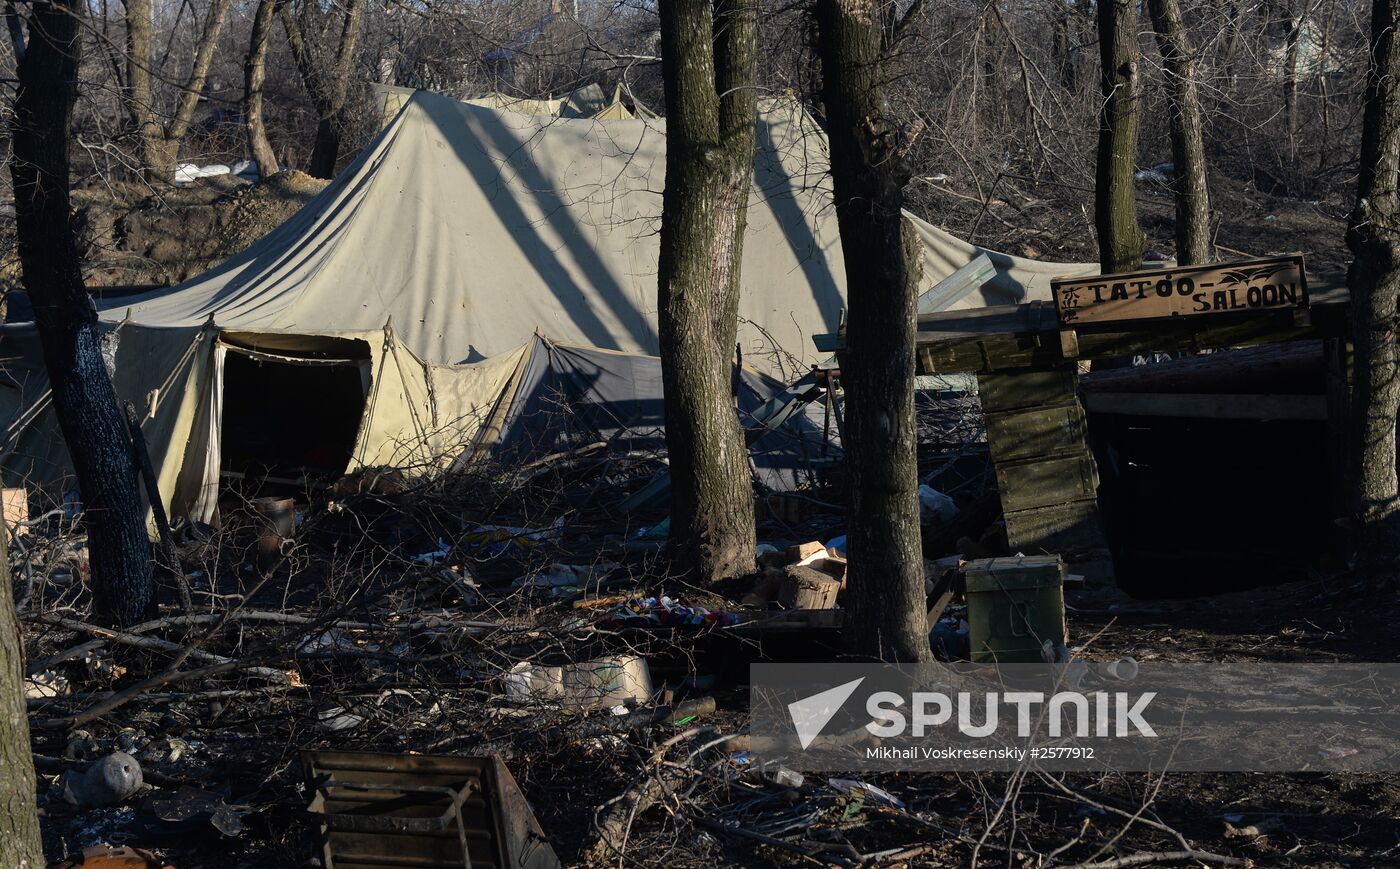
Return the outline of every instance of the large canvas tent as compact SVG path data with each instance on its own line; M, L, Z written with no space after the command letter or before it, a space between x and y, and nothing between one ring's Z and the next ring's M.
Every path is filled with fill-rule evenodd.
M494 439L522 362L538 334L562 345L653 356L657 353L655 296L660 192L664 177L664 125L654 120L567 119L504 111L417 91L345 172L282 226L212 271L173 288L98 303L118 393L141 413L164 497L175 516L213 517L220 478L234 457L255 464L279 449L328 468L401 462L405 442L440 463L484 436ZM745 361L770 373L798 373L817 358L810 336L836 330L844 304L844 275L821 130L794 101L763 105L744 257L740 333ZM10 482L47 483L67 465L43 404L46 386L31 326L7 326L0 334L0 356L13 362L8 390L0 383L0 417L9 421L2 465ZM962 306L1046 298L1052 275L1090 271L1091 265L1042 263L991 253L997 274ZM916 219L923 245L924 287L931 286L982 251Z

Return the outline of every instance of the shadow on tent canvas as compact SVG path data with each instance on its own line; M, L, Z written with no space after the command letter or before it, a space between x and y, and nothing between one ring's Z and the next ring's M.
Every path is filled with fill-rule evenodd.
M508 163L536 199L546 221L563 241L565 248L586 275L586 279L608 305L618 321L640 347L657 348L655 333L572 217L565 200L553 189L554 179L549 178L529 153L531 143L515 140L498 125L475 123L446 101L429 100L421 105L444 131L467 125L471 133L508 157ZM487 198L543 282L559 298L562 308L594 346L621 349L608 327L587 303L588 293L557 262L556 256L540 257L533 254L550 248L514 197L515 191L502 179L499 167L484 173L481 158L491 159L487 148L472 154L460 137L448 135L446 140L483 190L496 192ZM534 251L520 242L520 234L526 232L534 233L539 246Z
M758 126L760 143L755 155L755 185L762 200L772 212L788 245L799 263L826 326L833 331L838 327L845 302L834 274L813 229L817 215L807 213L798 195L813 186L789 173L778 152L771 121L760 119Z

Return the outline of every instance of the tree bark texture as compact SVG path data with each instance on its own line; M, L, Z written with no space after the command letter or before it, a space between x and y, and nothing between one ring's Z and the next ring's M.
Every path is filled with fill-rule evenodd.
M342 120L337 113L318 120L312 151L307 164L307 173L313 177L327 179L334 178L335 168L339 155L341 135L340 131Z
M1049 11L1052 32L1051 47L1054 64L1059 79L1066 91L1073 93L1077 87L1076 65L1073 55L1073 41L1071 35L1071 24L1072 8L1066 0L1050 0Z
M302 0L299 14L294 14L289 2L277 3L277 14L283 24L289 45L303 82L318 113L318 126L306 172L314 177L333 178L339 154L343 116L364 7L364 0L348 0L343 4L332 4L331 9L343 9L339 39L333 52L324 51L312 37L329 31L328 12L316 0Z
M78 480L88 536L94 607L100 618L126 625L145 619L154 607L149 542L126 430L102 354L96 314L82 280L69 199L69 148L80 52L79 21L83 6L76 0L36 6L31 23L31 42L21 69L16 103L11 170L15 194L18 246L24 282L32 298L56 412Z
M14 2L6 2L4 9L4 15L17 70L18 66L22 62L26 49L26 39L20 14Z
M1306 14L1309 3L1303 2L1296 9L1285 6L1285 69L1284 90L1285 112L1290 160L1295 155L1297 145L1296 138L1299 125L1298 100L1299 92L1300 56L1300 44L1306 23Z
M660 5L663 74L666 97L667 145L659 269L659 332L665 402L666 436L670 464L672 554L677 566L699 583L750 574L755 568L754 499L748 453L732 390L742 251L756 136L757 0L678 0Z
M150 182L172 182L180 145L187 134L206 81L231 0L211 0L195 50L191 70L182 87L174 113L167 124L162 124L157 115L152 84L152 0L126 0L126 77L125 100L129 117L138 137L143 176Z
M1347 243L1354 256L1348 275L1355 350L1349 459L1352 467L1353 507L1360 524L1360 562L1367 567L1393 565L1400 552L1400 512L1397 508L1396 421L1400 406L1400 356L1397 352L1397 300L1400 296L1400 200L1396 190L1400 169L1400 40L1400 4L1395 0L1372 0L1371 47L1366 89L1356 205L1349 219Z
M260 0L255 13L250 36L249 48L245 60L244 120L250 153L258 168L260 177L265 179L276 173L279 167L274 152L267 135L263 117L263 92L266 75L266 58L271 30L280 0Z
M0 866L22 869L40 869L46 865L43 856L37 809L36 773L33 765L23 678L24 660L18 621L15 614L5 528L0 527Z
M846 394L844 443L851 476L851 500L848 530L849 592L844 638L848 650L863 657L908 662L931 660L926 621L917 488L916 435L913 400L915 367L914 345L918 276L917 236L902 216L903 186L910 176L902 157L901 133L883 113L881 30L878 5L870 0L818 0L815 7L836 208L845 261L849 308L842 373Z
M1096 166L1095 219L1102 273L1108 274L1132 271L1140 267L1144 243L1136 212L1134 176L1140 95L1135 4L1132 0L1102 0L1097 5L1101 69L1102 102Z
M1148 0L1148 7L1160 52L1163 58L1170 108L1169 126L1174 165L1173 189L1176 209L1175 220L1176 257L1179 265L1203 264L1210 261L1209 198L1203 137L1202 109L1196 74L1195 50L1186 31L1179 0Z

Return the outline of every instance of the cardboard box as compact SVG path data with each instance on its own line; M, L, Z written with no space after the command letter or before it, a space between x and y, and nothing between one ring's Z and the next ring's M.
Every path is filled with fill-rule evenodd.
M505 677L505 692L507 697L521 701L554 702L567 708L582 709L610 708L628 703L645 703L654 692L646 659L636 656L612 656L592 661L556 666L545 666L524 662L517 663Z
M25 536L28 532L28 527L18 524L29 520L29 514L26 487L0 489L0 500L3 504L3 516L6 527L10 533L16 536Z

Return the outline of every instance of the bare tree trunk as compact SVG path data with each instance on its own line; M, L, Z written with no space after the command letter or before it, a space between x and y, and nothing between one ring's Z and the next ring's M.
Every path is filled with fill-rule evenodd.
M266 133L263 117L263 93L266 71L266 58L271 30L280 0L260 0L255 13L245 65L244 117L249 149L258 168L260 177L265 179L278 172L278 163Z
M69 148L81 45L77 34L83 7L77 0L63 0L64 6L46 4L35 7L30 46L21 69L14 128L11 170L15 194L18 246L24 282L32 298L56 412L79 483L88 535L95 610L105 620L130 625L148 616L154 606L149 544L124 422L102 356L96 314L82 279L69 198Z
M341 136L340 132L341 120L337 114L319 118L311 154L308 160L307 173L313 177L327 179L333 178L339 154Z
M1148 0L1148 7L1164 64L1171 114L1169 125L1175 170L1173 182L1176 208L1175 230L1177 262L1183 265L1210 262L1209 199L1203 138L1202 108L1196 78L1195 50L1186 31L1179 0Z
M24 658L18 621L15 615L5 529L0 526L0 865L22 869L38 869L44 865L37 809L36 773L33 765L23 678Z
M12 49L15 58L16 68L23 60L26 50L26 41L22 20L14 2L5 2L4 13Z
M130 121L138 139L139 149L137 156L142 168L142 175L152 181L159 180L159 166L166 161L166 155L162 153L163 130L154 117L151 65L152 19L152 0L125 0L126 70L124 100Z
M1074 21L1075 12L1068 0L1050 0L1050 11L1052 31L1052 56L1059 80L1067 92L1074 93L1078 87L1077 64L1073 53L1076 40Z
M231 0L211 0L195 51L193 65L185 82L173 116L168 125L162 124L157 116L152 85L152 0L126 0L126 86L124 94L128 115L138 137L142 176L149 182L171 182L176 164L180 145L187 132L205 83Z
M732 392L732 355L736 340L742 248L756 137L757 0L677 0L660 5L660 14L667 125L666 181L663 198L659 276L659 327L672 498L671 531L673 557L691 578L703 583L752 573L755 565L754 499L747 451Z
M917 489L916 436L913 400L915 368L914 341L919 264L915 234L902 215L903 187L910 174L901 155L906 143L886 113L883 97L883 50L877 4L868 0L818 0L815 6L837 216L845 261L849 306L843 376L846 392L845 446L851 478L849 601L843 637L848 650L861 656L907 662L931 660L926 620Z
M1098 4L1098 25L1101 62L1101 86L1103 99L1097 153L1095 215L1101 269L1104 274L1127 272L1140 267L1144 242L1136 211L1134 175L1138 124L1140 78L1138 72L1137 26L1134 0L1101 0Z
M1299 123L1298 106L1300 52L1300 42L1306 22L1307 1L1303 0L1298 9L1288 8L1286 24L1284 97L1290 161L1295 157L1297 145L1296 139Z
M1354 256L1348 275L1355 346L1350 459L1352 467L1353 505L1360 523L1360 561L1365 568L1393 567L1400 554L1400 511L1397 507L1396 423L1400 405L1400 355L1397 351L1397 300L1400 296L1400 202L1395 185L1400 174L1400 43L1400 5L1394 0L1372 0L1371 49L1366 88L1356 205L1349 219L1347 243Z
M1238 46L1241 27L1242 7L1244 0L1228 0L1226 7L1226 15L1224 41L1220 51L1221 62L1223 70L1224 88L1227 92L1234 92L1237 79Z
M286 2L278 4L278 15L283 24L293 56L305 86L319 114L317 132L307 170L314 177L332 179L340 150L341 129L345 121L343 116L364 7L364 0L346 0L338 44L329 64L323 63L309 37L312 28L304 26L303 22L312 23L325 14L315 0L302 0L302 21L298 20ZM320 21L317 30L323 33L327 31L326 22Z
M231 0L211 0L196 48L191 70L183 86L174 115L164 131L167 147L171 152L171 169L179 144L187 133L206 81Z

